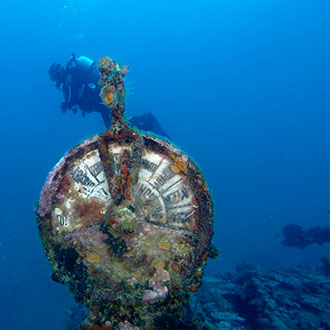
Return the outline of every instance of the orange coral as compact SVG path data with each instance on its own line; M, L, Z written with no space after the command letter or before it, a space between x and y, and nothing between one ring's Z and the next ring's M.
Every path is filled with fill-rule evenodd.
M206 261L208 256L209 255L205 254L202 256L202 260L205 261Z
M174 162L171 166L172 171L175 173L179 173L180 171L185 172L187 171L187 166L188 168L187 162L185 162L182 158L178 157L176 157L174 158Z
M111 107L115 107L117 104L117 96L116 89L113 85L109 84L105 86L104 86L101 91L101 96L103 101L105 105Z
M129 174L129 172L127 166L124 164L122 168L121 175L116 177L115 181L115 185L119 187L122 194L124 194L125 199L130 201L131 200L131 196L128 190L131 186L131 177Z
M108 92L106 96L105 94L104 100L106 104L110 104L113 99L114 95L112 92L109 92L109 94Z
M87 260L92 263L99 263L100 261L100 256L95 252L91 252L87 254Z
M123 169L121 174L122 180L126 180L128 176L128 169L126 165L124 163Z

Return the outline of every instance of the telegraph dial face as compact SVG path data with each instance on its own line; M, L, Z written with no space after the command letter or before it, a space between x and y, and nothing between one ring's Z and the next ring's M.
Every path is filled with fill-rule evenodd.
M146 134L142 134L145 146L138 171L138 179L133 183L129 177L124 178L130 186L130 193L119 203L112 199L104 169L97 146L99 136L89 138L67 153L50 173L42 192L39 204L38 219L40 234L46 253L52 264L53 272L53 279L67 285L74 294L77 300L88 306L114 302L120 299L121 303L150 304L165 300L173 288L191 287L193 278L200 276L205 265L205 257L213 232L213 214L211 198L203 177L196 165L181 151L168 142ZM131 154L132 150L130 145L115 143L108 145L114 173L119 173L121 156L123 152ZM121 182L112 181L121 190Z

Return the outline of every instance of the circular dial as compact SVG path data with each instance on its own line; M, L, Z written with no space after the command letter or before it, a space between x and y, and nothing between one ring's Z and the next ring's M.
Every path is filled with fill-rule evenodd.
M196 223L195 216L195 211L198 207L197 203L193 201L193 193L184 175L177 170L173 164L173 161L166 156L157 154L151 150L147 150L142 158L142 165L139 175L139 179L134 192L133 201L128 203L135 208L137 220L144 221L167 228L180 229L189 235L193 231L193 227ZM85 154L82 158L75 160L68 172L69 178L73 180L70 184L71 194L66 192L61 196L64 201L55 208L51 219L53 227L58 231L66 231L71 232L81 226L82 222L82 217L77 217L76 208L72 207L78 201L82 203L86 200L88 204L92 200L103 205L103 211L105 214L107 208L111 207L112 202L101 160L97 151L93 150ZM116 160L120 154L126 148L118 146L111 146L110 151Z
M168 142L142 133L144 147L135 182L121 163L124 154L128 154L132 157L132 148L130 144L111 143L107 146L111 159L113 178L110 184L117 186L118 191L122 190L125 182L126 191L122 199L113 199L102 161L97 146L99 136L88 139L67 153L51 172L43 189L39 203L38 218L41 238L53 268L53 279L67 285L74 294L76 299L88 306L109 306L120 300L121 305L152 304L166 300L171 291L184 288L189 289L194 283L198 284L205 265L206 253L213 231L213 211L209 192L202 175L194 163L183 153Z

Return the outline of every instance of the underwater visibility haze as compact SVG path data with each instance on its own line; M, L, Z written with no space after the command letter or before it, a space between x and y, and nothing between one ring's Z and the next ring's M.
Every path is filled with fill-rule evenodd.
M65 66L72 53L96 60L108 56L130 69L125 76L126 98L126 115L133 118L151 112L172 143L198 164L208 185L214 205L214 233L212 241L219 250L219 258L207 262L200 296L213 286L224 296L228 295L233 283L238 296L245 282L225 274L238 272L248 283L256 275L271 283L281 277L288 284L291 276L299 276L319 284L313 293L316 301L314 306L330 306L325 297L330 283L321 290L323 278L314 270L328 263L330 243L310 240L300 248L291 243L283 244L283 227L294 224L306 232L314 227L329 228L329 0L290 0L154 1L59 0L54 2L13 0L2 4L1 17L2 64L1 97L1 136L2 146L1 179L2 214L0 218L0 329L39 329L60 330L68 328L69 310L76 305L71 293L62 285L51 280L51 267L45 256L40 240L33 207L49 173L65 153L85 139L105 130L102 118L98 113L64 112L59 108L64 96L49 78L48 71L51 63L58 62ZM218 328L231 326L216 313L222 304L204 302L213 312L213 316L203 309L203 303L194 295L192 313L197 312ZM242 320L231 318L232 322L248 329L269 329L250 316L255 313L242 303L236 312ZM330 325L320 317L319 329L329 329ZM297 265L310 267L311 271L296 269ZM307 326L310 310L301 327ZM278 291L280 301L287 292ZM273 321L274 330L282 326ZM269 267L278 269L271 274ZM308 329L314 329L311 321Z

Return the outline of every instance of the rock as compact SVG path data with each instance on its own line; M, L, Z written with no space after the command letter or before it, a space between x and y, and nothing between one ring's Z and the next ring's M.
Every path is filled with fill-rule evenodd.
M264 329L271 330L302 329L311 330L330 330L330 291L329 278L323 268L299 267L287 269L273 269L257 267L247 264L237 266L236 274L226 274L222 276L208 277L203 280L203 284L194 302L194 311L203 315L206 323L215 329L260 330Z

